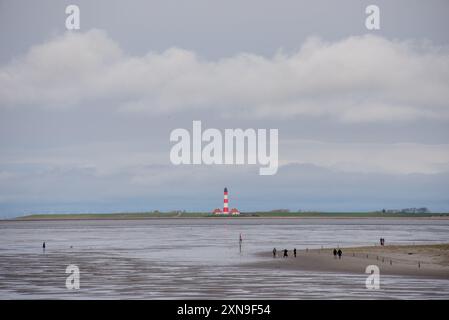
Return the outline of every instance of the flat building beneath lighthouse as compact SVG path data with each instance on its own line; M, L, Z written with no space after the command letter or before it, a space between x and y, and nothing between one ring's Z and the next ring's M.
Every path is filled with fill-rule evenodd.
M240 212L237 208L233 208L230 212L231 215L239 215L240 213Z

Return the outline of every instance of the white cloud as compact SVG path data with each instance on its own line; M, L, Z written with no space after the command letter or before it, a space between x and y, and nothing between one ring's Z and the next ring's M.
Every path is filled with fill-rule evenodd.
M342 172L373 173L396 174L413 174L417 173L426 174L435 174L449 172L449 144L432 145L413 143L393 143L389 144L379 143L341 143L305 140L285 140L281 146L281 150L280 159L282 159L281 164L298 163L306 164L308 163Z
M46 168L46 170L61 172L74 169L79 170L90 170L93 176L100 178L132 172L132 181L139 184L149 180L153 184L163 183L167 184L178 175L190 176L189 180L193 178L191 171L197 166L191 165L185 165L186 171L180 170L170 162L169 155L170 144L167 137L167 148L153 148L148 151L148 145L137 143L132 144L128 142L85 142L76 145L47 148L31 151L25 149L20 152L3 152L0 156L0 169L12 167ZM438 174L449 172L449 144L389 143L375 143L335 142L286 138L279 141L279 157L280 165L299 164L311 164L324 168L341 172L392 174ZM8 185L7 180L13 178L7 170L7 168L0 171L0 183ZM217 171L222 170L220 165L204 166L205 170L209 175L214 172L212 176L216 177ZM241 166L232 166L239 170L249 168L254 171L256 176L259 165Z
M70 107L91 108L97 104L109 103L111 111L156 113L186 111L198 109L225 115L234 114L237 110L243 115L257 117L326 116L343 122L406 121L424 119L449 119L449 50L427 44L392 41L375 36L350 37L334 43L327 43L315 38L308 39L297 53L290 54L278 53L270 58L244 53L215 61L205 61L192 52L173 47L161 53L151 52L141 57L129 56L102 31L92 30L85 33L68 33L44 44L32 47L26 55L0 68L0 107L17 107L23 105L59 108Z

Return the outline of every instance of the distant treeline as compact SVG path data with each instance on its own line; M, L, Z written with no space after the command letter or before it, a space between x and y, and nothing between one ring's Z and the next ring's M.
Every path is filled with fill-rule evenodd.
M424 207L420 208L407 208L398 210L396 209L387 209L389 210L383 209L382 212L385 213L414 213L412 214L419 213L429 213L431 212L428 208Z

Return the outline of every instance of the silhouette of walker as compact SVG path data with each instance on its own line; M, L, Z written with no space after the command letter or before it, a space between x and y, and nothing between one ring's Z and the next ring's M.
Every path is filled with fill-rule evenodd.
M285 258L288 257L288 250L286 249L282 250L284 251L283 257Z
M333 255L336 260L337 255L337 251L334 247L333 254Z
M340 259L341 259L342 253L341 249L339 249L337 253L339 258Z
M276 258L276 250L277 252L276 248L273 248L273 252L272 250L273 254L273 258Z
M295 259L297 255L297 251L296 248L294 248L293 252Z

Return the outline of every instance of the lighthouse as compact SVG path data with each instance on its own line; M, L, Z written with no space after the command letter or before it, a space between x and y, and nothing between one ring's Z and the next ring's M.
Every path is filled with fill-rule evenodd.
M223 209L223 214L229 214L228 205L228 191L226 187L224 188L224 192Z
M231 210L229 210L228 197L228 190L225 186L224 190L223 205L223 212L222 210L218 208L213 210L212 213L215 215L239 215L240 213L238 209L234 208Z

